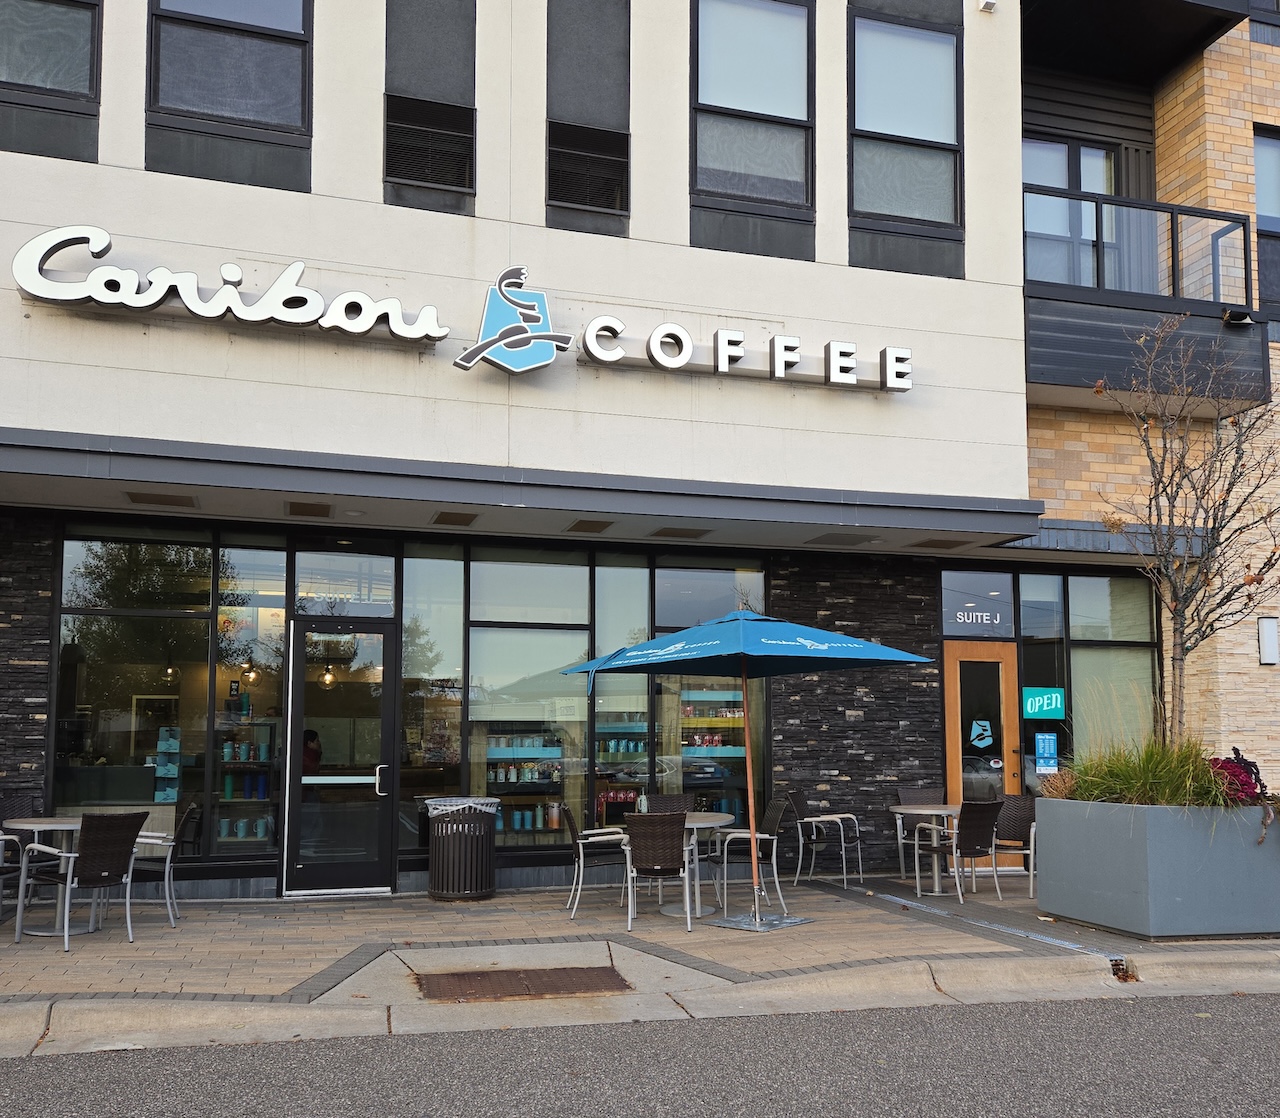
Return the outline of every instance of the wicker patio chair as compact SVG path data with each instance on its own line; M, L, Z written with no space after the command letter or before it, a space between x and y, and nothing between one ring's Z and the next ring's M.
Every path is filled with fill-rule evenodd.
M69 951L70 907L73 892L78 889L91 891L92 901L89 924L91 930L100 925L99 904L105 912L106 890L123 885L128 939L133 942L131 915L131 886L135 844L148 815L146 811L126 814L87 814L83 817L75 852L66 852L37 843L28 844L24 849L19 888L20 901L25 895L28 884L48 884L59 886L62 911L60 915L65 951ZM20 902L16 918L15 942L21 942L24 907ZM38 853L58 857L58 866L35 863L34 858Z
M977 891L976 861L980 857L991 857L997 897L1002 898L996 865L996 841L995 837L997 818L1003 805L1000 801L965 801L953 827L924 821L915 827L915 860L916 894L921 896L920 875L920 854L924 853L937 857L947 856L950 860L950 870L955 880L960 903L964 903L963 861L970 861L972 890Z
M680 812L685 813L694 811L696 807L696 797L692 794L655 794L647 797L648 811L652 813L671 813Z
M659 881L658 904L662 904L663 882L672 879L680 879L683 890L683 902L687 931L692 931L691 884L691 846L685 825L685 812L657 813L650 812L625 815L629 842L631 862L628 871L628 932L634 920L636 900L636 884L639 878Z
M1017 853L1022 855L1029 874L1029 897L1035 898L1035 838L1036 834L1035 811L1035 797L1030 795L1008 795L1002 800L1003 805L997 820L996 831L997 853Z
M905 849L908 834L914 835L914 829L919 823L930 822L930 817L907 814L894 816L900 867L900 877L905 878ZM940 804L945 802L943 789L934 787L903 787L898 789L899 804L906 806L925 804Z

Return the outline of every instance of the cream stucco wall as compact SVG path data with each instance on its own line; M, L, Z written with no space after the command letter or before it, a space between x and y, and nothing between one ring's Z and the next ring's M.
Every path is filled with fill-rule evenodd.
M181 312L107 313L35 303L19 296L7 266L0 273L0 424L14 427L573 471L895 492L1023 498L1027 492L1021 276L1017 10L1012 4L992 16L966 12L966 281L851 269L839 261L844 238L843 4L819 0L818 262L799 262L688 248L688 6L681 0L632 4L633 214L630 239L594 236L544 228L545 4L539 0L487 0L479 5L476 218L397 208L381 204L382 25L345 5L316 5L313 193L297 194L140 171L143 108L136 73L146 4L127 0L107 18L103 65L103 161L97 166L0 152L0 179L10 186L0 218L0 257L7 262L26 240L49 227L89 223L110 230L115 244L106 261L121 267L194 269L211 290L224 260L242 264L246 297L265 288L288 262L306 260L305 282L330 297L349 288L435 307L451 334L431 351L382 339L198 321ZM451 362L476 333L484 294L498 272L513 264L528 265L531 287L547 291L555 328L576 332L596 313L617 314L637 339L663 320L679 321L703 344L718 326L743 328L753 361L760 362L769 333L798 334L808 355L832 339L857 342L863 371L872 373L882 346L911 348L914 388L907 393L851 392L758 380L582 365L568 352L549 367L515 378L483 364L466 373ZM60 256L54 266L82 271L93 263L79 250Z

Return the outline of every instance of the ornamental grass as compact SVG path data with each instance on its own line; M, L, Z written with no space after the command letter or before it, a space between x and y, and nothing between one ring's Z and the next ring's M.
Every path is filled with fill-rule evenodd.
M1043 782L1042 793L1048 797L1100 802L1169 806L1227 807L1246 802L1200 741L1192 739L1166 744L1153 735L1139 742L1110 744L1075 759L1067 770Z

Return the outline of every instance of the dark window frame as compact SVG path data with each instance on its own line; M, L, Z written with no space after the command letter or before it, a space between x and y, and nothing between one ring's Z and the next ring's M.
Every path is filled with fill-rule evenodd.
M88 10L92 15L92 26L90 50L90 93L81 93L0 81L0 102L37 108L50 109L86 116L99 116L101 88L102 10L103 0L40 0L46 5L73 9Z
M964 76L964 47L963 26L888 14L879 10L850 5L847 12L846 42L847 48L847 126L848 144L847 167L848 217L850 229L922 236L937 240L963 241L965 224L964 197L965 165L963 80ZM855 84L856 26L858 19L950 35L955 45L956 70L955 74L956 142L952 144L859 129L855 126L856 112ZM855 210L854 188L854 145L858 138L935 151L946 151L953 154L955 172L953 184L956 221L948 222Z
M699 102L699 92L700 0L690 0L690 72L689 169L690 201L692 206L726 210L739 213L814 223L816 215L815 186L816 72L816 0L773 0L806 9L807 15L807 72L806 91L808 116L806 120L756 113ZM711 191L697 188L697 121L701 113L789 127L802 130L805 140L805 204L760 199L721 191Z
M148 0L147 63L147 124L230 137L270 142L295 147L310 147L313 123L314 16L312 0L301 0L303 9L303 31L295 32L252 25L201 15L162 9L160 0ZM298 126L269 122L255 122L211 112L201 112L165 106L158 102L159 76L159 28L162 23L184 25L237 34L257 40L299 44L303 46L300 98L303 120Z

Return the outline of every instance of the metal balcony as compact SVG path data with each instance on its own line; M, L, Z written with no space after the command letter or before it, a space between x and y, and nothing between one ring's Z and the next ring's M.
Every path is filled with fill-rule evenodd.
M1079 389L1091 390L1099 379L1116 381L1132 368L1139 336L1165 315L1187 315L1180 334L1198 345L1215 347L1220 357L1229 360L1247 399L1267 399L1269 382L1266 329L1254 313L1250 221L1243 215L1035 186L1024 190L1024 245L1029 395L1040 400L1079 404Z

